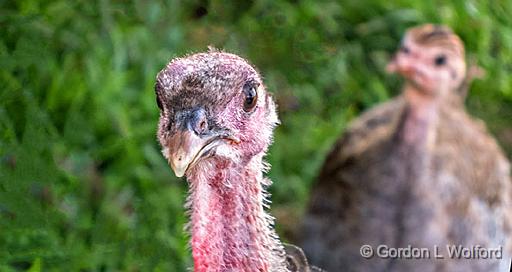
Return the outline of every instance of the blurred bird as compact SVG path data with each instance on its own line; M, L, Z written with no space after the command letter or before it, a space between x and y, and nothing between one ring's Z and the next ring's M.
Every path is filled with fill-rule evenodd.
M320 271L309 267L303 253L300 249L290 245L283 246L273 228L273 218L264 211L270 203L266 189L272 182L262 175L270 166L262 160L272 140L273 129L279 123L274 101L265 88L258 72L243 59L235 55L212 50L207 53L200 53L172 60L157 76L155 89L160 115L158 130L158 139L163 149L163 153L178 177L186 176L190 186L190 193L187 206L190 213L191 221L188 227L191 233L191 245L195 271Z
M318 265L329 271L495 271L511 261L504 256L511 251L511 198L512 194L509 163L498 146L481 121L471 118L466 112L463 105L464 90L478 71L467 72L463 42L448 27L429 24L408 29L399 49L386 70L402 75L406 80L401 95L365 113L351 124L327 157L312 191L302 231L302 245L312 264ZM477 246L485 248L502 248L503 259L450 259L447 250L448 245ZM359 252L363 245L370 245L376 254L386 254L386 248L428 248L431 259L382 258L376 257L364 259ZM436 245L446 259L435 260L434 252Z

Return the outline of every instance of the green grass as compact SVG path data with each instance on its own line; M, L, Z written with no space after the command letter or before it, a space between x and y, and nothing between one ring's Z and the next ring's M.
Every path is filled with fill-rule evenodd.
M286 209L299 215L307 199L309 188L330 146L349 121L366 109L397 94L400 84L399 78L385 74L384 67L407 27L426 22L449 24L464 39L468 51L487 72L486 78L475 82L467 102L470 112L484 119L510 155L512 151L512 33L512 1L393 1L378 0L354 1L255 1L245 4L220 1L47 1L24 0L0 2L0 271L183 271L192 265L183 226L186 221L183 206L187 186L184 181L176 179L162 157L155 136L158 115L153 88L155 75L172 57L205 50L209 44L239 54L258 67L278 101L282 124L278 129L268 160L273 164L270 175L273 180L273 210Z

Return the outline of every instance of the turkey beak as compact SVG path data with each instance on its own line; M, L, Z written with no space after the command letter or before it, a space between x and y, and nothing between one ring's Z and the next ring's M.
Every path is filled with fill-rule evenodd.
M183 177L185 174L198 160L211 154L211 151L224 142L230 144L239 144L240 140L227 131L216 129L212 129L208 122L205 110L201 108L197 108L190 110L185 110L177 113L175 120L176 132L170 136L166 144L167 152L166 156L171 167L177 177Z
M414 60L409 57L400 56L398 52L388 64L386 67L386 72L391 73L389 74L397 73L408 79L411 79L417 73L416 68L414 65Z
M396 56L387 64L386 68L386 72L390 74L396 73L397 71L397 65Z
M417 70L413 67L408 65L404 65L404 66L399 68L398 71L401 75L402 74L405 78L410 79L415 75L416 71Z
M185 111L183 111L177 114L176 122L177 132L170 137L167 144L168 152L168 160L171 167L177 177L182 177L189 168L200 158L211 149L213 143L218 139L218 135L211 133L208 129L208 124L205 111L201 108Z
M413 78L416 73L416 69L413 64L408 62L409 61L397 61L396 56L386 67L386 71L389 73L398 73L407 79L409 79Z
M192 131L185 130L187 131L181 131L175 134L169 141L169 162L171 167L175 173L176 177L182 177L195 160L197 160L201 151L209 142L210 137L202 138L197 135Z

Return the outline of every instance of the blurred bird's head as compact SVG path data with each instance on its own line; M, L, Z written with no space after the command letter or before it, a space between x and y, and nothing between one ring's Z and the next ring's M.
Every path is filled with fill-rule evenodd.
M163 149L163 153L178 178L200 169L200 165L219 158L237 163L248 162L252 157L265 152L271 142L273 129L278 122L275 103L266 89L258 72L245 60L233 54L214 51L173 59L157 76L155 86L156 98L160 113L158 128L158 139Z
M394 58L387 66L387 71L393 73L398 73L404 77L408 82L418 90L428 95L437 96L446 94L456 90L462 83L466 77L466 69L464 45L460 38L448 27L438 25L426 24L409 29L406 33L403 39L400 47Z

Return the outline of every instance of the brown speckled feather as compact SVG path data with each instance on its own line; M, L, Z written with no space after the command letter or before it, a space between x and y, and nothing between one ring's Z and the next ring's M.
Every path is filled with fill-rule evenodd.
M445 107L440 112L444 119L438 128L437 135L436 147L433 151L433 166L434 179L440 183L442 200L446 203L446 209L453 223L448 237L456 243L466 242L503 245L510 253L512 245L510 240L512 223L511 210L512 185L510 178L510 165L494 138L490 136L483 122L472 118L464 110ZM505 240L506 244L500 243L500 240Z
M412 239L418 245L427 246L452 244L492 246L502 245L506 237L511 237L511 231L510 204L512 193L509 175L510 166L494 139L487 132L482 122L469 117L460 105L446 104L440 112L440 120L436 130L437 136L432 153L430 188L419 192L418 198L424 198L436 212L428 217L434 235L427 235L422 231L410 229L408 234L399 221L402 205L411 202L400 197L399 190L400 185L396 177L400 156L393 154L393 137L405 108L403 97L398 97L365 113L350 126L328 156L322 169L312 193L308 212L305 219L303 246L312 263L333 271L341 267L351 267L346 271L378 271L391 265L392 260L376 259L366 260L359 255L359 249L363 244L399 246L399 236L404 241L409 237L420 237L419 241ZM426 271L454 271L468 269L482 271L496 267L496 263L452 261L429 265L424 262ZM510 250L511 243L507 240L506 248Z
M406 79L402 95L367 112L353 122L337 142L328 156L313 188L303 227L302 245L311 262L330 271L465 271L498 271L509 265L508 257L512 252L512 186L510 178L510 165L494 139L487 131L483 122L472 118L466 112L462 104L471 80L481 72L473 65L467 70L462 41L448 27L426 24L408 30L396 55L387 67L387 71L398 73ZM436 246L447 257L446 245L477 246L488 248L503 246L503 262L496 258L471 260L445 259L363 258L360 254L361 245L371 245L375 252L382 245L391 248L404 248L409 246L428 249L432 255Z
M404 106L404 102L401 97L397 97L370 110L364 113L358 118L351 123L350 127L345 131L343 137L338 140L327 158L321 171L319 180L322 180L322 176L331 176L343 165L360 156L366 151L373 148L391 137L398 124L402 110Z
M387 156L390 152L392 135L398 124L403 106L402 99L398 98L375 108L364 114L350 126L328 156L312 191L308 211L304 220L303 237L303 247L313 264L321 266L330 271L335 271L342 267L348 267L348 271L369 271L386 265L387 261L383 260L373 260L369 263L359 255L359 248L364 244L395 244L394 239L397 235L395 226L396 210L391 207L398 205L394 199L392 184L395 182L393 170L386 174L386 167L377 167L385 163L392 163ZM387 182L389 186L381 186Z
M512 186L510 178L510 165L494 139L487 131L483 122L469 117L462 104L472 79L482 74L473 63L468 70L462 41L449 27L429 24L411 28L407 31L397 52L387 67L388 72L401 74L405 79L402 95L367 112L352 123L328 156L314 186L303 226L302 245L311 262L330 271L478 271L497 271L505 268L512 252ZM362 245L370 245L377 252L380 245L392 248L427 248L432 255L436 246L447 257L446 245L477 246L488 248L503 246L503 262L495 258L487 260L443 259L363 258L359 251Z

